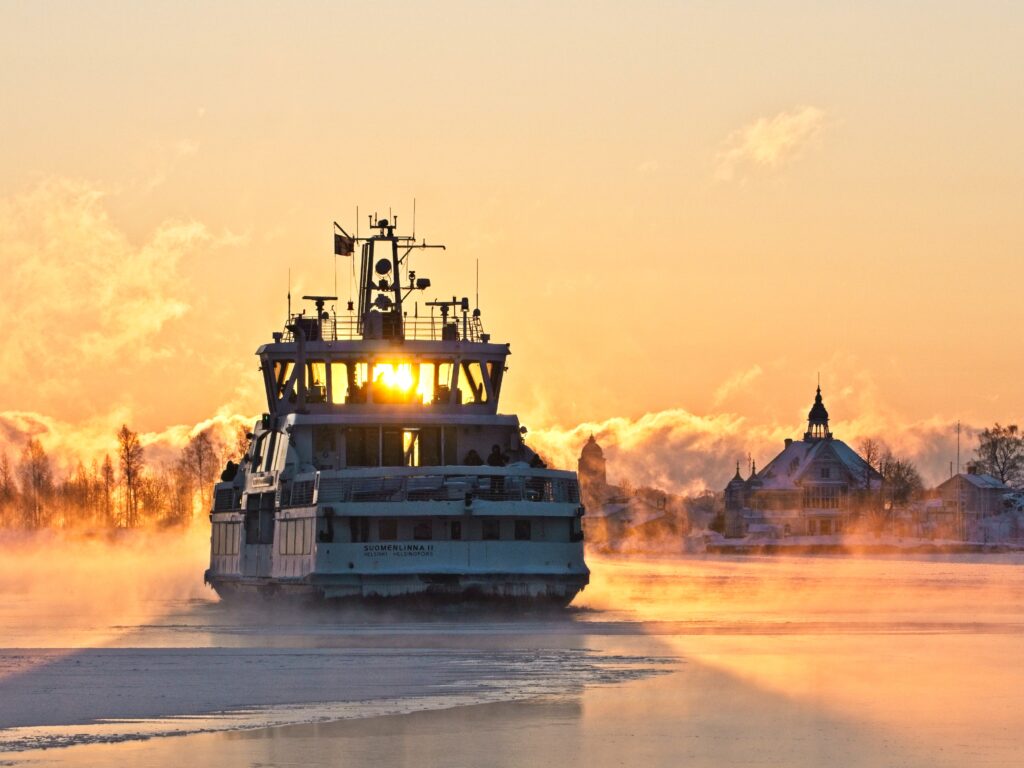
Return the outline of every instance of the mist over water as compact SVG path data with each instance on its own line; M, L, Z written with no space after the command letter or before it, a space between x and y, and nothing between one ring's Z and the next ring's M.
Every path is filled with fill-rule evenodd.
M182 751L202 747L214 761L277 762L268 752L280 727L319 722L315 732L285 730L307 765L332 765L342 738L352 765L374 765L377 726L328 728L328 721L399 716L387 729L406 754L437 754L416 765L442 765L455 749L486 762L488 741L521 726L535 736L516 740L517 765L546 760L544 749L567 749L564 764L609 765L629 763L636 749L647 750L649 765L674 765L686 754L693 765L1016 765L1024 722L1024 597L1024 556L874 557L619 557L588 555L593 581L569 610L561 613L402 612L353 609L228 609L201 583L208 550L205 525L186 531L142 531L109 539L60 534L6 535L0 542L0 746L30 764L117 765L132 751L142 750L151 765L179 765ZM467 705L481 733L464 732ZM239 729L258 729L241 742L225 735ZM190 741L137 738L178 732ZM434 742L458 731L459 746ZM67 749L38 751L32 745L71 745ZM511 709L496 707L498 702L522 702Z
M184 601L215 601L215 594L202 583L209 556L209 528L198 524L189 528L120 530L91 535L73 531L0 532L0 599L4 600L3 644L8 647L75 647L103 643L132 627L169 612Z

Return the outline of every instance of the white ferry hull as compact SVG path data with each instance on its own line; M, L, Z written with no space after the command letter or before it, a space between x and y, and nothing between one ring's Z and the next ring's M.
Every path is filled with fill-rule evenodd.
M208 580L221 598L227 602L282 599L287 601L404 602L409 600L444 603L459 602L501 602L558 606L567 606L589 581L588 575L554 575L490 574L473 575L420 573L416 574L370 575L326 574L293 579L220 576L207 575Z
M371 236L353 239L335 224L335 253L352 256L357 240L361 249L358 312L353 301L339 314L335 296L307 295L316 311L289 312L286 325L258 349L268 408L255 425L237 465L230 461L212 495L210 567L205 580L225 599L247 596L371 601L422 598L447 601L482 599L567 605L588 583L578 480L575 473L550 468L523 440L527 432L516 416L497 413L510 345L493 342L468 298L426 301L424 316L403 306L414 291L426 291L431 281L409 270L408 253L439 247L396 233L391 217L374 222Z

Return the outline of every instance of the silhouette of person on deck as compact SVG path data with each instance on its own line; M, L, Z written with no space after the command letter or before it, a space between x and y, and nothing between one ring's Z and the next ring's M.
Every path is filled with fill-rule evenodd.
M507 455L503 454L498 444L494 444L487 460L487 465L493 467L502 467L506 466L508 458Z

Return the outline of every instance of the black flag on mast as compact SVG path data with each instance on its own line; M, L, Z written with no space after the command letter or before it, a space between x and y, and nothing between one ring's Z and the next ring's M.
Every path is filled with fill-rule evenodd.
M334 251L336 255L346 256L354 254L354 246L355 240L336 222L334 222L335 231L334 234Z

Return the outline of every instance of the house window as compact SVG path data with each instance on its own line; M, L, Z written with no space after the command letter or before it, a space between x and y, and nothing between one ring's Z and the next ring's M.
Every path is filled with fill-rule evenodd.
M518 541L529 541L531 538L531 524L529 520L516 520L514 524L514 538Z
M494 519L484 519L482 522L482 540L498 540L500 531L499 521Z
M803 495L803 507L807 509L837 509L841 507L842 497L842 493L841 489L834 486L809 486L804 488Z
M829 479L831 476L831 471L830 467L825 466L820 469L820 475L821 479Z

